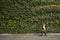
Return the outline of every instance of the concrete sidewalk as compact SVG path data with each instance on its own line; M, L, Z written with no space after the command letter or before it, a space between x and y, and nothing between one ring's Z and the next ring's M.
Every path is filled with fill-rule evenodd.
M40 36L40 34L35 34L37 33L33 34L0 34L0 40L60 40L60 33L48 33L47 36Z

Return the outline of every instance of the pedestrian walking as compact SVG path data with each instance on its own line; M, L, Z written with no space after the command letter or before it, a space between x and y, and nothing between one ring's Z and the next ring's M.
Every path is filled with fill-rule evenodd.
M47 36L46 33L46 25L44 23L41 29L41 35L42 37L44 33L45 36Z

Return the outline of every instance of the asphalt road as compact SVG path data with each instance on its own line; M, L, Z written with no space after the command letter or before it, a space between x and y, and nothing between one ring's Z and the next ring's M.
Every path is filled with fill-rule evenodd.
M41 36L38 34L0 34L0 40L60 40L60 33L56 34L58 33L53 34L55 33L51 34L53 33L49 34L46 35L48 36Z

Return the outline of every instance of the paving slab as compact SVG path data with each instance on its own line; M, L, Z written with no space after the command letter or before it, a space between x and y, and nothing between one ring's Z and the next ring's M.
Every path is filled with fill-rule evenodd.
M60 33L48 33L47 36L41 36L38 34L0 34L0 40L60 40Z

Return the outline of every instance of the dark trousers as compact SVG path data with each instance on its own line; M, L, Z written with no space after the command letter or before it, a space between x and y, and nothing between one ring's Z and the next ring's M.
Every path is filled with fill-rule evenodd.
M46 33L46 31L42 31L41 34L42 37L44 33L45 36L47 36Z

